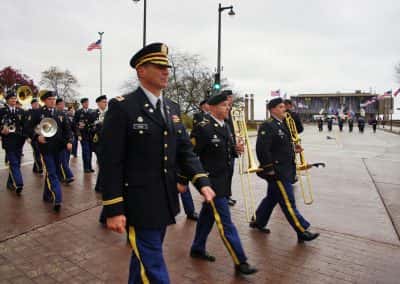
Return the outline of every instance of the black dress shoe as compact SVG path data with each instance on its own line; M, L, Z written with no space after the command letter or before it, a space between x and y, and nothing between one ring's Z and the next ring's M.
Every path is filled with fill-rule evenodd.
M319 236L319 233L314 233L307 231L302 232L304 233L299 233L298 236L298 243L304 243L306 241L311 241L315 239Z
M258 224L257 224L255 220L252 220L249 224L250 227L256 229L258 229L260 232L268 234L270 233L270 229L269 229L265 227L263 227Z
M66 180L65 183L68 184L72 183L74 180L74 178L70 178Z
M235 265L235 268L236 272L247 275L253 274L257 272L258 270L254 267L253 267L249 264L246 262L244 262L238 265Z
M23 189L22 187L17 187L16 189L16 193L19 197L20 196Z
M192 221L197 221L199 217L198 213L194 212L192 213L187 215L187 219L194 220Z
M88 170L91 172L95 172L95 170L93 169Z
M228 199L228 203L230 206L234 206L235 205L237 201L233 199L230 197Z
M211 255L207 252L193 251L192 252L191 250L190 255L192 258L196 258L204 260L211 262L213 262L217 259L215 257Z
M11 191L14 191L15 190L13 186L11 185L7 185L7 189Z
M93 172L89 169L86 169L85 168L84 173L90 173Z
M58 213L59 211L60 213L61 205L62 204L55 204L53 208L54 211Z

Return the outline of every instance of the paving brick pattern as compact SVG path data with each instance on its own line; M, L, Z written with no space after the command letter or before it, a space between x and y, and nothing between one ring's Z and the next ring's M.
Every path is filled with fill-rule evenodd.
M360 191L369 202L359 206L352 206L346 203L345 212L340 212L341 222L333 221L324 208L340 211L331 203L340 205L341 195L350 188L336 188L337 198L334 191L318 192L329 179L337 179L338 173L334 171L317 174L313 180L317 191L315 206L305 208L298 199L299 206L314 225L313 230L322 233L320 238L304 245L297 245L295 233L291 230L279 208L275 210L269 225L273 233L266 235L250 229L244 220L244 212L238 179L234 183L234 196L239 199L237 205L232 208L232 217L237 227L250 262L260 270L257 274L247 277L235 275L232 262L215 228L211 233L207 249L218 258L214 264L192 259L188 255L195 228L195 222L187 220L183 214L178 216L177 224L169 227L164 246L164 253L172 283L400 283L400 247L393 228L389 228L390 221L379 198L372 192L372 179L367 186L371 187L364 192ZM23 196L19 197L1 187L0 196L0 283L127 283L130 249L126 242L126 237L106 230L97 221L100 210L98 197L93 190L96 174L83 174L79 158L71 162L77 181L72 185L64 188L64 202L61 214L53 214L50 205L41 202L41 177L30 174L31 167L27 164L23 169L26 187ZM377 159L388 159L383 156L371 156L368 165L379 185L383 173L378 171ZM254 180L257 200L263 196L265 190L263 181ZM320 149L315 150L308 156L328 158L335 154L328 151L322 156ZM387 196L397 196L399 187L392 186ZM379 231L372 233L366 229L368 217L372 228L379 227ZM200 207L201 197L193 192L196 208ZM391 134L380 132L380 136L388 143ZM0 182L5 182L6 173L3 169L0 173ZM389 208L398 208L399 201L392 200ZM343 136L344 149L351 149L350 145ZM399 179L393 178L390 183L396 185ZM362 176L363 182L368 183L368 176ZM398 161L391 156L391 163ZM372 206L379 211L370 211ZM339 148L337 143L331 150ZM309 149L314 146L310 140ZM341 178L348 178L351 172ZM398 146L390 144L391 149ZM357 174L365 174L360 170ZM359 155L354 151L353 156Z

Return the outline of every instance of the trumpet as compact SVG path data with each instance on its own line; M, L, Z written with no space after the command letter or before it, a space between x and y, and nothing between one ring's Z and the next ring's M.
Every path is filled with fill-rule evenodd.
M35 132L39 135L41 135L47 138L53 137L57 132L58 128L57 123L53 118L46 117L48 118L43 118L37 126L36 125Z
M248 134L247 127L245 119L243 110L240 108L232 108L231 113L235 135L240 144L241 142L245 147L245 153L240 156L239 161L239 172L240 176L241 188L244 199L246 218L249 223L255 217L255 208L254 193L251 182L250 178L250 174L258 172L262 170L257 165L253 153ZM246 181L244 176L244 175L246 175Z
M299 181L303 199L305 204L308 205L312 204L314 200L313 197L313 193L310 175L308 171L311 167L318 167L320 166L325 167L325 164L320 162L311 164L307 163L304 154L304 150L296 154L295 156L296 170L297 174L297 178ZM288 112L286 115L285 121L287 125L290 132L292 141L295 147L297 146L301 146L301 140L297 130L297 128L294 119ZM303 176L305 176L305 183L303 180Z

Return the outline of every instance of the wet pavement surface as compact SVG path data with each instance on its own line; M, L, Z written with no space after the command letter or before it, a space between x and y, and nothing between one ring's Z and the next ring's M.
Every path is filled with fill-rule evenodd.
M235 175L233 186L234 198L239 199L231 211L249 261L260 270L257 274L247 277L238 276L234 273L233 264L215 228L210 235L207 249L218 258L215 263L208 263L189 258L189 251L195 228L195 222L187 220L183 212L177 217L177 224L169 227L164 245L164 254L172 283L400 283L400 241L397 233L400 229L400 136L382 131L373 134L371 129L367 128L365 134L342 132L318 132L316 126L308 126L302 136L306 159L310 162L326 162L327 168L310 170L315 202L310 206L304 205L298 188L296 195L299 210L312 224L312 230L322 233L319 239L304 245L297 244L296 235L286 221L279 207L275 209L268 227L273 231L268 235L249 229L246 219L239 177ZM83 174L80 158L70 160L76 179L71 186L63 186L64 201L60 214L53 213L51 204L44 203L41 199L43 185L42 177L32 173L31 153L25 152L23 174L25 187L21 197L5 189L7 171L0 165L0 283L127 283L129 258L131 251L124 236L106 230L97 222L100 209L100 196L93 191L96 174ZM267 183L252 175L256 206L265 195ZM193 190L196 208L200 208L201 196ZM0 160L3 161L2 151L0 151Z

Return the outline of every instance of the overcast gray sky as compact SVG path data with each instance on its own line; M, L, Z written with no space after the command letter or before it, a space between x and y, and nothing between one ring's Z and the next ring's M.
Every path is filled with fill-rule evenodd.
M280 89L290 95L307 92L326 92L364 90L375 90L379 93L400 87L395 78L394 65L400 61L400 39L399 34L400 0L338 0L334 1L310 0L256 0L238 1L148 0L147 42L161 41L169 45L171 49L200 55L211 70L215 70L217 55L217 10L219 1L224 5L233 5L236 15L231 18L225 10L222 19L222 56L223 74L240 94L254 93L256 98L256 118L264 118L264 102L271 90ZM78 92L93 99L99 95L99 51L86 52L87 46L98 38L97 31L104 31L103 44L103 90L111 97L121 94L121 84L135 74L128 64L130 58L142 45L143 0L137 4L130 0L35 0L1 0L0 5L1 16L0 35L0 68L10 65L29 75L38 83L41 71L53 65L69 70L76 75L81 85Z

